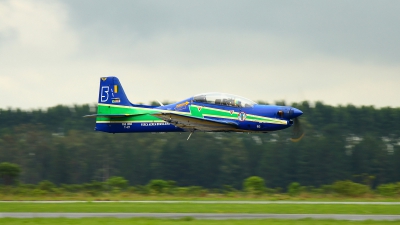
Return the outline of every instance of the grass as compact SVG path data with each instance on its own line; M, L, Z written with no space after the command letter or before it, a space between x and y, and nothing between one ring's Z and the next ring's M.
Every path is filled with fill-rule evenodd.
M310 219L298 220L276 220L272 219L260 220L195 220L191 218L185 218L176 220L158 219L126 219L104 218L88 218L78 219L56 218L48 218L44 219L40 218L28 219L20 219L4 218L0 220L0 224L5 225L34 225L38 224L45 225L51 225L55 224L60 225L68 225L72 224L77 225L96 225L100 224L105 225L129 225L133 224L142 225L151 225L155 224L160 225L211 225L281 225L332 225L394 225L400 224L400 221L346 221L324 220L314 220Z
M98 196L91 196L85 193L74 193L52 194L50 193L46 195L29 196L8 194L0 194L0 200L5 201L33 200L52 200L56 201L61 200L73 200L88 201L103 200L105 201L110 200L114 201L129 200L206 200L241 201L276 201L280 200L301 201L380 201L388 201L386 202L400 201L400 197L393 197L389 198L373 194L368 194L361 197L348 197L332 194L319 194L303 193L297 196L291 196L287 194L266 194L259 196L252 196L242 192L232 193L228 196L223 194L209 193L203 196L195 195L174 195L160 194L144 195L126 192L122 192L120 193L103 193Z
M400 215L400 205L321 205L267 204L251 204L208 204L176 203L172 204L162 203L79 203L59 203L55 204L29 203L13 203L0 203L0 212L90 212L94 213L99 212L113 212L126 213L130 212L153 213L275 213L282 214L286 213L291 214L361 214Z

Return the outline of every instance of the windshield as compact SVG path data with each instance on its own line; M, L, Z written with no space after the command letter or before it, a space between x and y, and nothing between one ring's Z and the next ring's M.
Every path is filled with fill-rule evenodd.
M194 96L193 101L197 102L220 105L238 107L251 107L256 104L256 103L246 98L234 95L221 93L204 93L206 94L201 94Z

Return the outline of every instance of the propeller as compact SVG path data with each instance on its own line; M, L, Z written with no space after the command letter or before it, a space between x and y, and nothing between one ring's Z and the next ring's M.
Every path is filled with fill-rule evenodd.
M305 134L300 122L299 118L297 117L293 119L294 124L292 134L292 136L290 140L293 142L297 142L301 140L304 136Z

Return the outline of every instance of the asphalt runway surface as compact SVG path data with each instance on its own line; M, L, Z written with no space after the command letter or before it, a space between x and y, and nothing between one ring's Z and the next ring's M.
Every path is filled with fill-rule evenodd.
M0 203L39 203L43 204L43 203L47 204L72 203L126 203L147 203L151 204L154 203L177 204L181 203L204 204L301 204L322 205L326 204L341 205L400 205L400 202L323 202L301 201L0 201Z
M173 219L188 218L213 220L256 219L294 219L292 220L309 218L314 219L322 219L345 220L353 221L376 220L380 221L385 220L389 221L400 220L400 215L355 215L333 214L251 214L229 213L0 213L0 218L107 218L146 218L169 219Z

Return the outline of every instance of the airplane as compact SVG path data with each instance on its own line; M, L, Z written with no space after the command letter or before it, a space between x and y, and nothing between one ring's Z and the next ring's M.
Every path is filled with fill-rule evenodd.
M98 100L97 114L87 115L83 117L96 117L96 122L95 131L111 133L129 133L152 132L156 133L173 132L190 132L188 140L194 132L232 132L255 133L266 133L281 130L294 126L293 133L291 140L295 142L299 140L305 135L298 119L303 113L301 110L288 106L262 105L243 97L229 94L214 92L195 95L175 103L164 105L160 102L160 106L152 106L148 105L134 104L129 101L119 80L117 77L109 76L111 77L101 77Z

